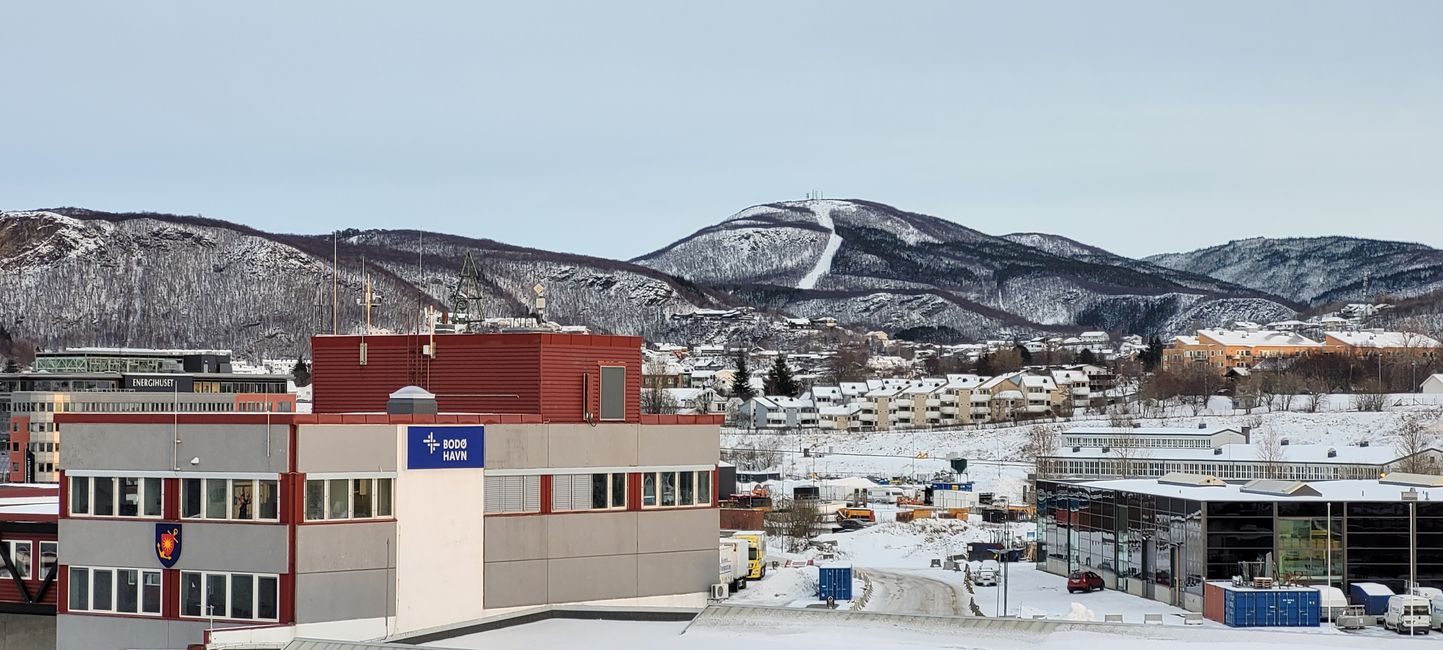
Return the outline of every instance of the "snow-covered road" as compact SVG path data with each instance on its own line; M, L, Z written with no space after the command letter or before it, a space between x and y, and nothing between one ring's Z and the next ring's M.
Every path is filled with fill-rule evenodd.
M797 289L814 289L822 276L830 272L833 259L842 244L842 239L835 231L835 224L832 216L833 204L827 201L815 202L812 209L817 218L819 224L827 229L830 233L829 239L815 265L798 283Z
M921 572L867 568L856 568L857 572L864 573L872 586L872 594L865 610L888 613L963 616L971 615L971 597L962 585L943 581L925 575Z

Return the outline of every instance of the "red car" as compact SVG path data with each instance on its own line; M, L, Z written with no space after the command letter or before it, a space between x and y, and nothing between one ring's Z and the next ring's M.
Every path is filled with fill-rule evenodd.
M1067 589L1069 593L1086 592L1097 590L1105 589L1105 585L1103 580L1098 574L1091 572L1082 572L1073 572L1069 577L1067 585Z

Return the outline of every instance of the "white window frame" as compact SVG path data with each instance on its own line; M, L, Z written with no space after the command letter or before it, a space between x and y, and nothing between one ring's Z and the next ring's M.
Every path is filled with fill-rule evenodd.
M614 472L598 471L589 473L569 473L552 475L552 512L589 512L624 511L627 507L627 496L628 474L624 472ZM596 508L592 506L595 493L591 490L593 477L598 474L606 476L606 492L605 499L606 507ZM584 507L575 507L576 488L574 482L579 478L584 480L587 496ZM621 487L621 505L616 505L615 476L623 476ZM565 483L571 483L570 495L563 495ZM573 507L566 507L568 503Z
M132 475L85 475L70 475L69 489L72 494L65 505L67 513L73 518L86 518L157 519L163 518L165 487L163 478L154 476ZM137 515L123 515L120 508L124 500L122 487L124 479L134 479L139 481ZM96 514L96 485L99 480L109 480L113 487L111 498L111 514L104 515ZM87 511L82 513L74 511L73 493L75 489L76 480L84 479ZM161 511L154 514L146 514L145 510L149 500L150 483L157 480L160 497Z
M541 474L488 474L485 478L483 501L483 511L485 515L522 514L536 514L542 512L541 489ZM508 504L503 502L503 495L507 489L514 489L517 485L521 491L521 500L519 504Z
M711 507L712 503L711 469L656 469L642 472L643 494L643 500L641 508L645 510ZM675 502L671 505L664 505L664 480L662 474L678 474L678 479L675 489ZM644 486L648 474L654 478L656 489L655 505L646 505L644 498ZM706 492L708 499L702 503L697 501L701 493L696 487L702 474L706 474ZM692 485L692 502L683 504L681 498L684 492L682 486L684 481L690 481Z
M35 551L35 544L30 540L4 540L4 551L18 572L22 573L21 580L33 580L35 575L36 556ZM23 544L27 549L28 560L22 565L17 559L17 548Z
M280 578L279 574L263 573L196 571L180 571L178 612L181 619L204 620L212 619L234 621L278 622L281 611L281 599ZM236 575L250 576L252 583L251 618L237 618L232 616L234 604L232 597L232 578ZM209 578L218 576L224 578L225 601L228 611L211 615L207 610L207 593L210 583ZM263 618L258 615L261 590L258 588L262 578L274 579L276 585L275 598L275 606L276 618ZM200 599L201 611L200 615L190 615L185 613L186 575L200 575Z
M179 517L184 521L278 522L283 500L279 477L274 475L235 477L237 476L181 476L180 482ZM259 484L264 481L274 482L276 499L276 516L266 518L260 517L260 503L253 503L251 509L253 516L249 518L234 518L234 483L238 481L252 483L252 496L259 494ZM212 481L220 481L225 483L225 504L223 517L207 517L208 498L208 490ZM194 516L186 516L185 512L188 481L200 480L200 513Z
M164 598L164 584L162 570L151 568L95 566L69 566L66 583L73 581L77 569L87 571L87 601L85 609L77 609L72 606L73 588L68 583L65 606L68 611L75 612L116 614L124 616L162 617ZM137 612L126 612L118 609L121 571L135 571L137 576L135 591ZM106 609L98 609L94 607L96 571L110 571L110 607ZM144 590L147 575L153 575L161 588L157 603L157 611L145 611Z
M307 522L391 520L395 518L395 502L396 474L392 471L378 473L319 473L306 475L302 489L301 520ZM345 517L333 517L331 510L331 481L345 480L347 488L347 512ZM371 480L370 516L356 517L356 508L355 485L358 480ZM308 499L312 480L321 482L322 494L323 518L310 518ZM388 514L382 515L378 514L382 502L379 480L386 480L390 482Z

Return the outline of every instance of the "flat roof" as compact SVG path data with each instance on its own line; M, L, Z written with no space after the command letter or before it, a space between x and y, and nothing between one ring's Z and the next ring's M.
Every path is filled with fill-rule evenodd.
M1139 428L1127 427L1075 427L1063 431L1061 435L1138 435L1161 436L1210 436L1226 432L1241 433L1238 429L1230 427L1216 427L1203 429L1179 427L1143 427Z
M420 424L547 424L550 420L538 414L466 413L416 414L356 413L300 413L226 412L222 413L56 413L53 420L62 424L288 424L304 425L325 424L354 424L358 425L385 424L407 425ZM719 414L642 414L639 421L643 425L720 425L726 416Z
M1290 444L1279 447L1280 453L1271 461L1281 464L1309 463L1320 464L1348 464L1383 465L1399 460L1402 456L1396 449L1385 445L1362 447L1319 444ZM1187 448L1131 447L1130 460L1137 462L1146 461L1172 461L1195 462L1217 461L1266 462L1264 445L1250 443L1229 443L1213 448ZM1048 458L1063 459L1098 459L1117 458L1116 449L1105 450L1100 447L1082 447L1077 451L1064 447ZM1330 451L1336 452L1335 456L1328 456Z
M1324 502L1329 501L1354 502L1401 502L1403 493L1413 490L1418 492L1418 502L1443 501L1443 488L1415 488L1407 486L1385 484L1375 480L1348 480L1314 481L1306 484L1319 492L1318 496L1280 496L1242 491L1243 484L1229 484L1221 486L1185 486L1159 483L1156 479L1119 479L1095 481L1055 480L1056 483L1158 496L1174 497L1203 502L1208 501Z

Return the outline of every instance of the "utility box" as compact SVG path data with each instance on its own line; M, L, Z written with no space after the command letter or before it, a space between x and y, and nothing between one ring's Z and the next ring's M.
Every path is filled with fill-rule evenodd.
M819 567L818 593L818 600L826 601L829 597L837 601L852 601L852 586L853 570L851 564L828 564Z
M1363 606L1365 614L1375 616L1381 616L1385 614L1388 608L1388 600L1395 594L1391 588L1383 584L1368 582L1354 582L1349 584L1349 601L1354 605Z

